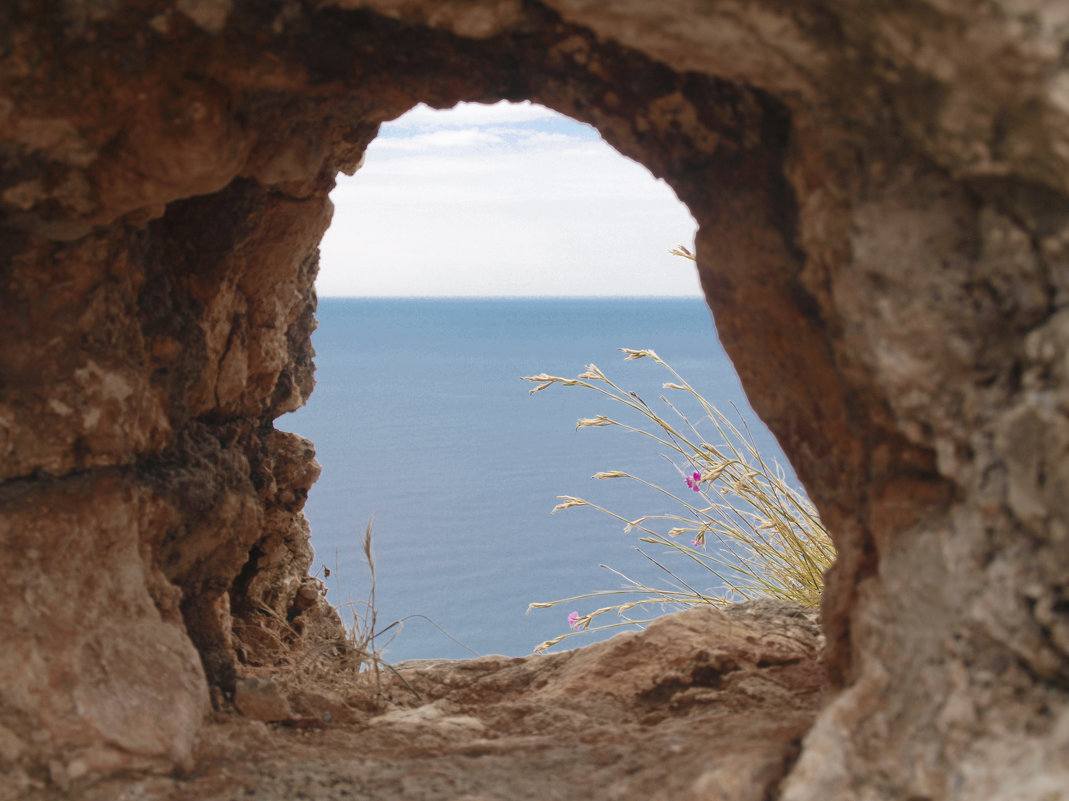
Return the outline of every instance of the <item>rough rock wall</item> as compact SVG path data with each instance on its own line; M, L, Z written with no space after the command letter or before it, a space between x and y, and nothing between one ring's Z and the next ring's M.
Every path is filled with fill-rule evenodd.
M824 599L829 665L842 691L817 722L781 791L785 798L1043 798L1069 785L1069 263L1069 9L1062 3L948 0L915 3L523 0L158 0L96 2L16 0L0 8L0 514L3 617L0 628L0 759L31 776L50 760L53 775L188 759L210 691L229 692L238 662L271 659L265 620L328 615L309 592L307 530L299 509L316 472L310 445L272 429L272 419L300 404L310 391L316 245L329 220L332 176L355 169L378 124L421 101L444 107L460 100L532 99L597 126L610 143L669 181L699 220L699 270L721 334L756 408L771 426L827 519L841 552Z

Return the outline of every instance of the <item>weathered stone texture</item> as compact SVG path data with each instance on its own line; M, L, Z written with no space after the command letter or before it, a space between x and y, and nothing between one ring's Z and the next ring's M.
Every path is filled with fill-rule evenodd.
M384 678L379 705L365 712L347 703L366 704L366 691L356 684L337 684L333 698L285 697L277 684L254 678L239 681L236 703L253 720L289 719L290 726L267 730L262 725L231 721L205 734L197 772L185 778L147 778L106 782L85 788L84 801L110 801L123 791L144 799L224 801L244 794L265 801L285 801L303 795L325 801L347 799L530 798L583 801L639 798L654 801L755 801L769 797L790 764L823 699L826 683L820 656L821 636L813 612L780 602L761 602L723 611L705 607L662 618L647 629L574 651L517 658L493 656L458 662L439 660L405 662Z
M0 522L0 572L5 577L2 593L5 614L0 621L0 722L11 737L4 771L17 785L30 780L17 765L47 762L52 781L62 787L70 780L101 770L152 765L149 759L162 757L188 766L198 728L208 708L208 694L200 658L188 638L179 612L180 594L163 576L153 557L160 533L176 516L175 511L146 488L113 470L80 475L63 481L11 482L1 490L4 514Z
M916 3L645 0L320 0L152 0L102 3L13 1L0 7L0 487L7 641L0 697L0 757L28 781L70 782L75 773L185 760L210 686L224 705L242 670L279 661L305 630L339 633L307 572L310 559L301 505L316 472L310 445L274 432L271 421L310 393L316 245L331 216L327 195L337 170L354 171L378 125L414 105L529 98L596 125L610 143L669 181L699 221L698 267L718 328L755 407L776 433L829 525L841 554L829 577L823 612L829 674L839 691L810 732L793 769L775 791L787 798L1065 798L1069 701L1069 171L1069 12L1064 3L949 0ZM60 556L69 551L101 579L89 588ZM129 661L135 706L124 702L115 664ZM121 739L118 720L143 730L143 747Z

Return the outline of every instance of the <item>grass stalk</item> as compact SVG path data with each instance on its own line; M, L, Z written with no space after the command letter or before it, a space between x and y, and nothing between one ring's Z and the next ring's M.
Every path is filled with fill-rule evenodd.
M603 415L579 420L577 427L614 427L649 438L664 450L690 492L684 497L649 480L621 471L604 471L593 478L631 481L663 495L682 511L678 513L644 515L632 520L586 499L563 495L553 512L585 505L625 524L625 533L638 529L641 542L663 548L667 554L685 558L683 563L713 576L721 588L718 592L702 592L658 560L638 548L640 554L670 578L666 586L652 587L612 570L625 581L624 589L593 592L549 602L532 603L527 611L606 597L624 599L581 616L575 611L568 617L573 630L540 644L535 651L542 651L578 634L646 623L627 616L631 609L660 605L665 611L698 604L722 605L764 596L795 601L811 607L819 606L824 572L836 556L833 544L814 506L802 490L789 484L780 466L769 463L759 451L745 422L738 427L652 350L621 349L627 361L650 359L666 370L672 379L662 386L699 410L696 422L681 410L679 404L659 396L669 413L658 412L634 392L623 388L592 363L574 379L542 374L523 379L537 383L531 394L556 386L584 388L621 405L639 418L634 424ZM593 626L591 622L613 612L622 620ZM710 424L715 444L709 442L699 429ZM677 254L693 259L689 250ZM689 544L679 538L692 534Z

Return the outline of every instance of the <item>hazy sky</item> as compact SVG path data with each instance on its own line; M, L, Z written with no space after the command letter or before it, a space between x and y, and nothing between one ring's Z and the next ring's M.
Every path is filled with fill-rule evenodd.
M692 245L696 225L687 210L666 184L604 143L594 129L537 105L501 103L494 105L462 104L451 110L437 112L422 105L383 127L378 138L369 146L364 166L352 178L342 175L331 197L335 205L334 219L321 245L322 256L317 288L320 296L442 295L451 296L548 295L700 295L694 264L666 252L678 244Z

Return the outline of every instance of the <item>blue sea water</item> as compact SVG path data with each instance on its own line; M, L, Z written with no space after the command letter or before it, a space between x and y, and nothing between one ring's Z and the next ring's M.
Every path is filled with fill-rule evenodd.
M385 654L387 661L486 654L525 655L542 641L568 631L568 612L588 613L602 604L588 599L526 614L528 604L621 587L622 580L600 564L651 584L660 581L661 571L634 550L642 543L619 522L587 507L550 514L560 495L580 496L628 517L677 511L664 497L626 480L590 480L598 471L625 470L684 493L683 480L652 440L614 428L576 428L576 420L603 414L620 418L622 407L586 389L555 386L532 395L521 377L543 373L575 378L591 362L655 407L670 375L650 360L624 362L618 347L653 349L721 410L737 407L761 451L787 465L771 435L750 409L731 364L719 344L708 308L700 299L339 299L320 300L315 345L318 384L306 407L277 421L277 426L312 439L323 471L307 502L318 574L329 568L329 599L338 605L366 600L370 582L360 543L367 522L373 515L378 629L401 620L378 644L396 633ZM681 575L702 589L715 587L711 575L691 571ZM593 639L569 638L560 647L573 647Z

